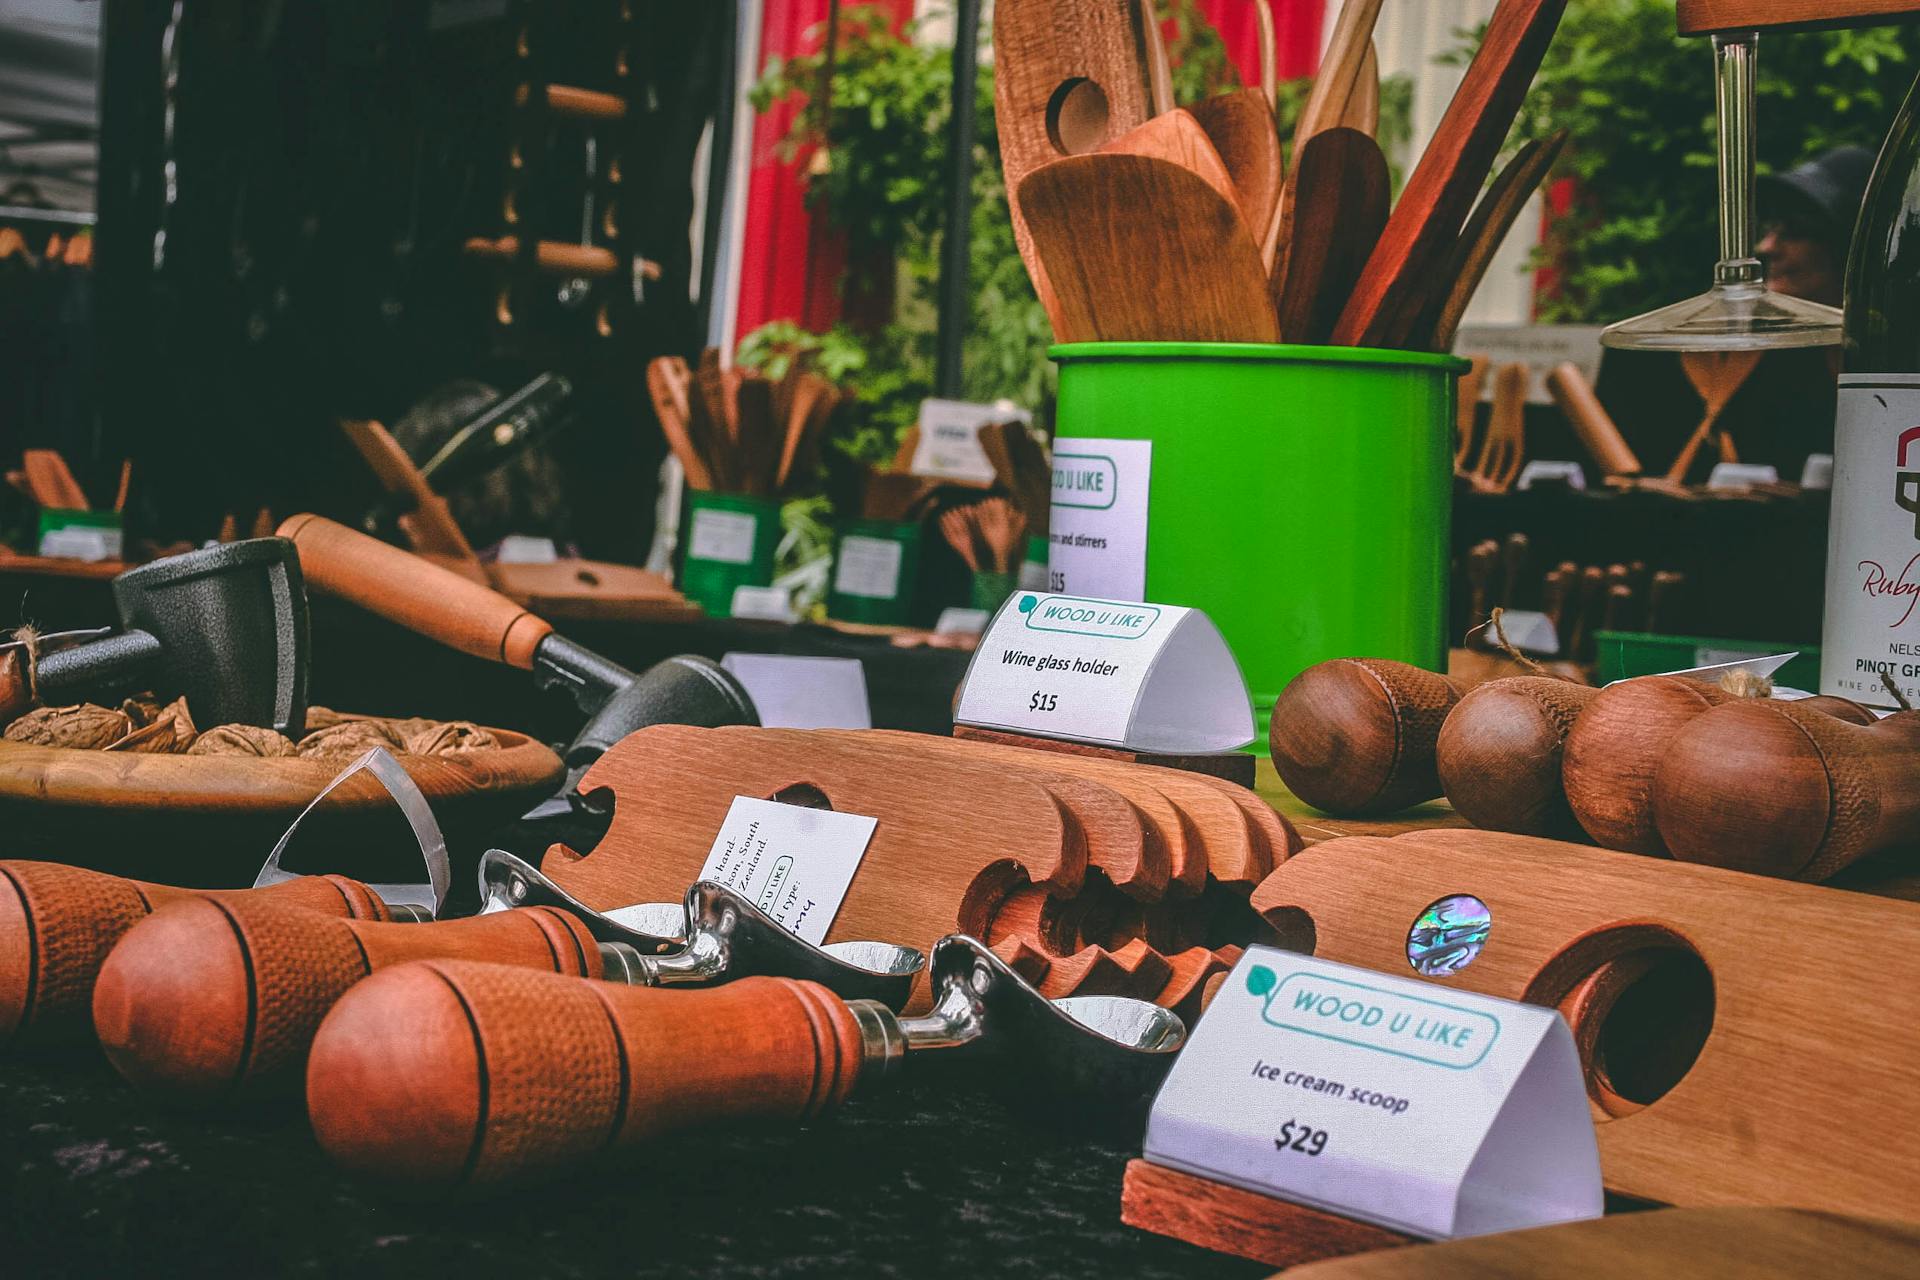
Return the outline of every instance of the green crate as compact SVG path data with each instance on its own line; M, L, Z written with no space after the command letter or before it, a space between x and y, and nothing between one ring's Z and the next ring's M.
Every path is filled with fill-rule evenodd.
M1818 691L1820 651L1816 645L1602 630L1595 632L1598 681L1602 684L1632 677L1694 668L1792 652L1798 654L1771 676L1776 684L1809 691Z

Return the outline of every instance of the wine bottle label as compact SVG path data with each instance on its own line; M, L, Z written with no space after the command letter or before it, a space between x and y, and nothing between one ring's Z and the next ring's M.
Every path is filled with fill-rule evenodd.
M1880 706L1893 705L1882 673L1888 673L1907 699L1920 705L1920 374L1852 374L1841 377L1838 403L1822 661L1821 692Z

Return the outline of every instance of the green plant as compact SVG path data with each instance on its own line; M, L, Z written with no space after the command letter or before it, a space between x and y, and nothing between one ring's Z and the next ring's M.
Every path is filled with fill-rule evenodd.
M1704 289L1718 248L1712 57L1707 41L1677 36L1673 0L1572 0L1516 128L1515 139L1541 138L1562 127L1572 134L1557 172L1576 181L1573 209L1552 219L1542 257L1558 275L1553 291L1537 301L1541 320L1604 323L1692 295ZM1786 169L1843 142L1877 148L1913 74L1907 38L1899 27L1763 36L1758 61L1758 152L1761 172ZM1468 45L1452 56L1463 59L1478 37L1464 32Z

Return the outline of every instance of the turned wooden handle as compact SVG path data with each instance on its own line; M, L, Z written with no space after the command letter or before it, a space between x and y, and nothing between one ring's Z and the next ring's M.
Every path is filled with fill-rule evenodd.
M811 983L756 976L704 991L667 991L579 981L485 964L435 961L396 968L359 985L335 1006L315 1039L306 1082L309 1112L318 1142L337 1162L359 1173L416 1186L487 1184L550 1174L670 1130L743 1117L806 1120L838 1105L853 1088L861 1062L861 1034L851 1010L826 989Z
M1447 677L1399 662L1362 658L1324 661L1296 676L1276 701L1270 721L1270 754L1281 777L1293 794L1319 810L1342 817L1394 813L1442 795L1433 750L1444 720L1461 695L1458 687Z
M1546 381L1550 394L1595 462L1609 475L1639 475L1641 464L1579 368L1571 362L1562 362L1549 372Z
M1753 700L1723 705L1695 718L1673 738L1654 775L1653 810L1660 835L1675 858L1774 876L1812 881L1825 880L1861 858L1886 848L1920 841L1920 712L1902 712L1870 725L1854 724L1797 701Z
M319 516L304 514L291 517L279 527L278 534L296 543L306 583L464 653L528 670L540 643L553 631L551 625L506 597L410 553Z
M338 876L305 877L264 888L230 891L202 891L138 882L58 863L0 861L0 1045L70 1043L91 1037L91 1002L95 980L108 953L127 932L163 903L205 894L298 907L332 916L383 921L391 918L385 903L363 884Z
M1436 770L1450 802L1468 821L1483 829L1555 838L1577 837L1580 829L1568 806L1562 782L1562 754L1569 731L1600 691L1564 680L1528 676L1491 680L1467 692L1447 716L1435 747Z
M192 899L167 906L131 929L103 964L94 990L93 1017L102 1047L120 1073L145 1091L181 1102L202 1104L277 1094L297 1089L309 1046L327 1011L352 985L376 970L423 958L480 958L576 976L600 976L600 953L584 926L567 912L531 908L425 925L350 922L254 901Z

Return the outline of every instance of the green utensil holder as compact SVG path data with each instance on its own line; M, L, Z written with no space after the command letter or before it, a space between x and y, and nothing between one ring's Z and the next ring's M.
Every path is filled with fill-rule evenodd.
M689 490L681 545L685 549L681 577L681 592L712 616L730 617L734 592L740 586L770 586L781 532L780 503L772 499Z
M970 595L970 606L990 614L995 613L1014 591L1017 581L1017 574L1012 572L977 571L973 574Z
M838 620L876 625L905 625L908 620L919 568L922 527L918 522L865 521L849 522L839 530L828 606L829 616Z
M1263 749L1273 702L1295 674L1322 660L1357 655L1392 659L1444 671L1456 380L1468 363L1452 356L1375 349L1251 344L1087 343L1056 346L1049 354L1060 366L1057 437L1152 441L1145 571L1147 601L1203 608L1232 647L1252 694Z

